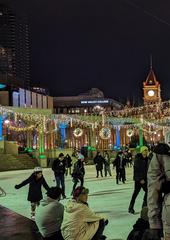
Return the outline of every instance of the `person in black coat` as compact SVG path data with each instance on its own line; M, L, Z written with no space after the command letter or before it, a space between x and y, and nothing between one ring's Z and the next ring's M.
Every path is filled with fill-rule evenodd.
M98 179L99 173L100 172L102 178L103 176L103 171L102 173L104 163L105 161L103 157L102 157L100 152L98 151L93 161L94 161L94 163L96 166L96 170L97 176L96 176Z
M139 153L135 156L134 167L134 190L130 203L128 211L133 214L135 213L134 208L135 201L141 189L141 187L144 191L145 192L143 200L143 205L141 206L146 206L147 204L147 180L148 162L148 149L146 146L142 146Z
M28 184L29 184L29 188L27 200L31 202L31 217L33 221L35 217L35 212L36 206L39 206L40 202L41 199L43 198L42 193L41 187L43 186L48 192L49 188L49 187L42 173L42 168L40 167L35 167L34 169L34 173L31 174L31 176L19 184L15 185L15 189L18 189Z
M116 183L119 184L119 181L122 181L124 184L126 179L125 173L126 159L123 153L123 151L119 151L116 157L116 158L113 163L113 166L116 167Z
M68 172L71 176L71 172L72 160L69 154L68 153L65 157L65 161L66 171L66 177L68 174Z
M58 158L54 160L54 161L52 165L52 169L54 172L55 177L56 181L56 185L57 187L61 187L62 191L62 195L63 199L66 198L65 191L65 175L64 177L66 169L66 164L65 160L64 155L63 153L60 153Z

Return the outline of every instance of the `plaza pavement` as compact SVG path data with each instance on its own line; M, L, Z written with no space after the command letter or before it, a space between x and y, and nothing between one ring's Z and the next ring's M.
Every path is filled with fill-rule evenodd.
M132 176L133 168L126 168L126 180L127 178L126 184L122 184L116 185L115 180L115 170L112 170L112 177L102 177L96 178L95 167L93 166L86 166L85 186L90 189L89 200L88 200L90 208L94 209L95 212L103 214L107 216L109 220L109 224L106 228L104 233L107 237L108 240L126 240L127 236L136 220L139 216L139 213L141 208L143 195L143 190L139 195L136 201L135 209L138 214L133 215L129 214L127 210L133 189L133 183ZM0 205L4 206L26 217L30 218L30 203L27 201L28 185L18 190L14 189L14 185L19 183L28 177L32 172L32 170L19 170L21 171L0 172L0 185L7 193L6 197L0 197ZM52 170L48 168L43 170L43 173L47 182L48 182L49 186L55 186L54 176ZM67 199L61 201L64 205L70 196L71 191L73 183L70 176L66 176L66 191ZM43 188L43 194L45 191Z

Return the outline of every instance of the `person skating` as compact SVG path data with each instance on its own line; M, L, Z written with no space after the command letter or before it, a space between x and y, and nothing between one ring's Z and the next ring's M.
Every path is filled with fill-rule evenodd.
M72 175L73 179L73 183L74 183L71 195L72 195L79 181L80 181L80 186L83 187L84 181L85 170L84 165L84 160L85 159L81 158L79 159L75 162L73 171Z
M141 189L141 187L144 191L145 192L143 200L143 205L141 206L146 206L147 204L147 179L148 161L148 149L146 146L142 146L140 149L140 153L139 153L135 156L134 167L134 190L130 203L129 207L128 212L133 214L135 213L134 208L135 201Z
M69 201L65 207L64 216L64 218L61 229L62 234L65 240L103 240L107 238L103 235L104 227L108 224L108 220L103 216L98 215L92 211L89 207L87 202L89 190L87 188L83 187L77 187L74 192L73 195L73 199Z
M111 172L110 163L110 157L108 152L106 151L105 150L103 155L104 161L104 167L105 177L107 177L107 173L111 176L112 176Z
M96 172L97 174L96 176L98 179L99 175L99 171L101 175L102 178L103 176L103 169L104 161L105 161L103 157L102 157L100 152L98 151L94 159L94 163L96 167Z
M67 177L68 173L70 176L71 174L72 160L69 154L66 154L65 159L65 164L66 170L65 174Z
M123 151L119 151L114 161L113 162L113 166L116 167L116 183L119 184L119 181L123 181L121 182L125 183L126 179L125 173L126 159L123 153Z
M61 187L62 189L62 195L63 199L66 198L65 191L65 175L66 167L65 167L66 165L64 157L64 154L62 153L60 153L58 158L54 160L53 164L52 165L52 169L54 172L55 177L56 181L56 185L57 187Z
M40 167L35 167L33 172L30 177L29 177L25 180L19 184L15 185L15 189L18 189L28 184L29 184L29 188L27 200L31 202L31 217L33 221L35 218L35 211L37 206L39 206L40 202L41 199L43 198L42 193L41 187L43 186L48 192L49 188L49 187L42 173L42 168Z
M64 240L61 234L61 230L60 230L63 219L64 210L64 206L59 202L61 197L62 192L61 188L56 187L52 187L46 192L47 196L45 199L41 200L40 205L37 210L36 212L35 221L38 228L42 236L42 240Z

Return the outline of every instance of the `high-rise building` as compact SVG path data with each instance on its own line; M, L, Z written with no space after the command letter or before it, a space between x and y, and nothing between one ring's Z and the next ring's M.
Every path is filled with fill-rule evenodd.
M22 87L28 89L29 89L30 85L30 47L29 30L29 26L25 17L21 19L14 15L12 11L8 7L3 4L0 4L0 82L12 86Z

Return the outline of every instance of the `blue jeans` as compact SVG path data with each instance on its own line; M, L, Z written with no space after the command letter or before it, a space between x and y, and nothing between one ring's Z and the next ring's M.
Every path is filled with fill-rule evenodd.
M65 179L64 174L59 174L61 175L55 175L56 182L56 186L59 187L61 187L62 191L62 196L65 196Z

